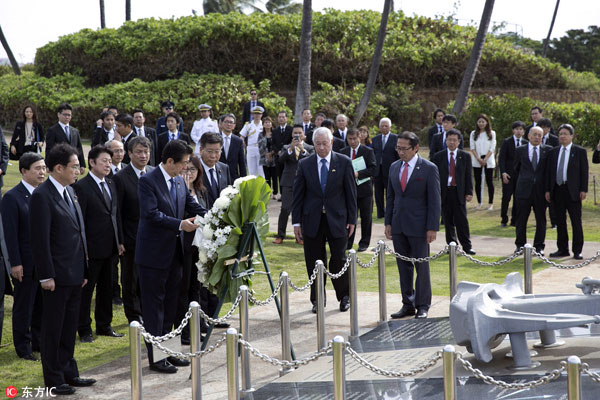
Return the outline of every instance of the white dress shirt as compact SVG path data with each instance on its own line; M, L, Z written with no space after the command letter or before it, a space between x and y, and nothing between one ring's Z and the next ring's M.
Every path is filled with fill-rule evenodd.
M415 154L412 159L407 162L403 162L403 163L400 170L399 177L399 181L401 182L402 173L407 166L407 163L409 168L407 174L407 184L410 180L410 178L414 170L419 157L419 155Z

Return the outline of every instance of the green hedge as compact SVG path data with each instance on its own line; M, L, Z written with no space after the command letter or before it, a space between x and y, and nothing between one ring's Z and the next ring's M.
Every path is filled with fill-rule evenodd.
M544 116L551 119L555 130L561 123L570 123L575 128L575 143L586 146L595 146L600 138L600 133L597 128L600 123L600 105L592 103L581 102L568 104L569 103L540 102L527 97L520 98L513 95L493 96L482 95L469 99L466 109L460 119L458 127L466 135L467 141L470 132L475 128L477 116L484 113L491 117L493 128L496 132L498 141L512 134L511 128L513 121L520 120L530 124L530 111L533 106L540 106L544 111ZM452 103L449 103L448 109L452 109Z
M31 72L24 72L20 77L9 73L0 77L0 125L11 128L21 117L21 111L24 105L31 103L37 106L40 121L47 127L57 122L56 109L61 102L68 102L74 107L73 126L78 127L84 136L89 136L103 106L116 105L120 110L129 112L133 109L140 108L144 110L148 123L153 127L157 118L162 115L159 104L166 99L172 99L176 105L175 109L184 119L185 129L188 133L198 113L197 106L202 103L212 104L215 116L230 112L240 117L243 103L249 100L248 93L255 84L239 76L201 75L185 74L179 79L147 82L137 79L124 83L112 84L96 88L86 88L84 78L68 74L47 78L38 76ZM274 114L280 110L290 111L282 97L270 92L270 82L264 79L257 87L264 94L261 99L269 113Z
M296 87L301 14L281 15L256 13L249 15L231 13L163 20L148 19L125 23L119 29L85 30L63 37L38 49L35 61L36 72L47 77L68 73L89 76L88 85L99 86L109 83L130 81L135 78L150 81L179 77L186 73L239 74L256 82L267 78L277 87ZM390 15L380 71L379 81L385 84L391 81L423 87L459 86L476 33L474 28L457 26L447 21L420 17L406 17L399 11ZM313 14L312 73L313 80L337 84L348 82L366 82L381 16L377 11L328 11ZM580 78L569 75L566 69L543 58L524 54L506 41L489 35L475 82L478 87L502 87L571 88L570 79L583 80L586 85L600 87L596 76Z

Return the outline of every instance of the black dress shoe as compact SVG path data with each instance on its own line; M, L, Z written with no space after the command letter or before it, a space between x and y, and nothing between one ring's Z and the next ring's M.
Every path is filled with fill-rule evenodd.
M349 301L349 296L344 296L340 302L339 308L341 312L345 312L346 311L350 308Z
M391 314L391 318L393 319L397 319L406 317L407 316L411 316L415 315L415 309L405 308L407 307L402 307L398 312Z
M368 246L363 246L365 247L360 246L359 248L358 246L357 252L363 252L367 250L368 250Z
M214 328L226 329L230 327L230 324L225 322L222 322L214 324Z
M583 260L583 257L581 253L577 254L575 254L573 258L577 260Z
M85 335L80 337L80 342L85 343L93 343L94 341L94 339L92 335L90 334Z
M560 250L550 254L550 257L566 257L570 256L570 254L569 252L561 251Z
M535 249L536 252L543 256L544 254L544 249Z
M56 395L70 395L75 393L76 389L65 383L58 386L52 389L52 393Z
M181 359L174 357L171 356L167 358L167 361L171 364L175 366L182 367L188 366L190 365L190 361L189 360Z
M150 365L150 370L152 370L161 373L175 373L178 371L177 367L176 367L170 363L165 359L154 363Z
M201 319L200 326L201 333L207 333L209 325L208 327L208 325L204 319Z
M97 330L96 333L96 334L100 336L117 337L123 337L124 335L125 334L118 333L111 328L106 329L108 330L100 330L102 331Z
M416 315L415 318L416 319L423 319L427 318L427 311L423 310L418 310Z
M188 336L187 338L181 337L181 345L186 345L186 346L191 344L190 338Z
M28 354L21 357L21 358L25 360L34 361L40 361L32 354Z
M68 380L67 379L67 383L71 386L78 387L86 387L91 386L96 383L96 380L91 378L87 378L75 377L75 378Z
M476 252L471 249L467 250L465 250L465 253L471 255L476 255Z
M501 223L501 227L503 228L507 227L507 223L503 223L505 222Z

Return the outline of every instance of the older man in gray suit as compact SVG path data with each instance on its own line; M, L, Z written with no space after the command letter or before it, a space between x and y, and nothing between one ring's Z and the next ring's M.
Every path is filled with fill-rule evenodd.
M411 132L404 132L398 136L396 149L401 159L391 165L389 175L385 219L385 233L387 238L393 240L394 250L402 255L414 258L428 257L430 251L429 246L436 238L436 233L439 229L441 205L439 174L437 167L417 154L419 147L419 140L417 135ZM426 318L431 301L431 288L429 266L429 262L419 262L413 263L397 259L399 272L403 306L398 312L391 315L392 318L401 318L416 314L416 318ZM417 273L416 288L413 287L414 267Z

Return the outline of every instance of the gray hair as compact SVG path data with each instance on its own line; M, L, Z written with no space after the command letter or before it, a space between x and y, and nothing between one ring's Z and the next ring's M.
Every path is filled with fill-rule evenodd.
M384 122L388 122L391 128L392 124L392 123L390 119L386 117L385 117L383 118L379 121L379 125L377 126L381 127L381 124Z
M542 136L544 135L543 130L542 128L538 126L535 126L531 128L529 132L538 131L542 134Z
M330 142L331 141L333 140L333 135L331 131L328 128L324 127L318 127L313 133L313 142L315 141L317 136L322 135L328 136L327 137Z
M338 114L336 117L336 121L339 117L343 117L347 123L349 120L347 116L343 114Z
M139 145L145 148L151 149L152 145L151 141L147 138L143 136L135 136L127 142L127 151L129 152L133 152L134 147Z
M110 149L111 147L110 148L110 143L112 142L121 143L119 144L123 145L123 142L118 140L112 139L114 140L109 140L105 142L105 146Z

